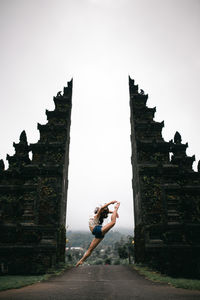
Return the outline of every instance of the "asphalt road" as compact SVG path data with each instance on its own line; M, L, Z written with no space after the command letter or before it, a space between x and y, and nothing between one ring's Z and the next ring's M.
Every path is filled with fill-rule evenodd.
M162 284L154 283L145 279L128 266L116 265L118 266L101 265L103 266L82 266L78 268L73 268L64 272L61 276L57 276L53 277L47 281L35 284L24 288L0 292L0 299L7 300L69 300L118 300L147 299L158 300L174 299L185 300L200 299L200 291L190 291L182 289L174 288L170 286Z

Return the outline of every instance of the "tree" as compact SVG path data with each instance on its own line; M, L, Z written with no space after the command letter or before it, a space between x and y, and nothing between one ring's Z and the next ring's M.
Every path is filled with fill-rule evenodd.
M131 261L131 256L134 257L134 241L132 236L128 236L128 238L126 242L124 242L121 238L121 243L116 243L118 254L121 259L125 259L128 258L129 262L130 265Z

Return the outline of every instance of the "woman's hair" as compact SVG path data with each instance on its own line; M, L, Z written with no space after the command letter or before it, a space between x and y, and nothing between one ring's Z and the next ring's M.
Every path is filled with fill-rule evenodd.
M99 219L99 224L101 225L102 224L104 219L108 217L109 210L108 207L105 207L103 211L101 213ZM100 207L96 207L94 211L94 212L96 215L101 207L100 205Z
M100 207L96 207L94 211L94 214L97 214L98 210L99 212Z
M99 224L101 225L103 223L104 219L108 217L109 210L107 206L106 208L103 208L105 209L101 212L99 220Z

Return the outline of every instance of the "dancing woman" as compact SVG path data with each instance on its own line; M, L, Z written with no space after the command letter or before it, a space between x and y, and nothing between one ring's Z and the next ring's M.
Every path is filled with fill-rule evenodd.
M95 237L92 241L88 249L80 260L77 262L76 267L83 264L84 261L90 256L92 252L103 239L105 234L114 226L116 222L116 218L118 218L118 212L117 212L120 205L120 202L114 201L112 201L100 207L97 207L94 212L96 214L91 218L89 220L89 227L92 233ZM103 226L102 225L103 222L105 218L107 218L109 213L112 213L111 217L111 221L107 224ZM115 207L113 212L108 209L108 206L116 203Z

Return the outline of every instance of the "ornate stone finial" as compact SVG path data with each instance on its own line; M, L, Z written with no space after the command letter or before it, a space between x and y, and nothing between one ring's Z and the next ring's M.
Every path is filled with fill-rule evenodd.
M62 95L61 96L62 91L60 91L57 93L57 97L61 97Z
M138 94L138 85L135 85L135 81L132 79L131 78L129 75L129 90L131 95L136 94Z
M144 90L142 89L140 89L140 94L143 95L144 95Z
M197 166L197 169L200 174L200 159Z
M177 130L174 136L174 143L176 144L180 144L182 140L182 139L180 134Z
M20 136L20 143L27 144L27 138L25 130L23 130Z
M134 79L131 78L129 74L129 84L130 84L134 85L134 81L135 83Z
M3 159L1 159L0 162L0 172L3 171L4 171L5 167Z

